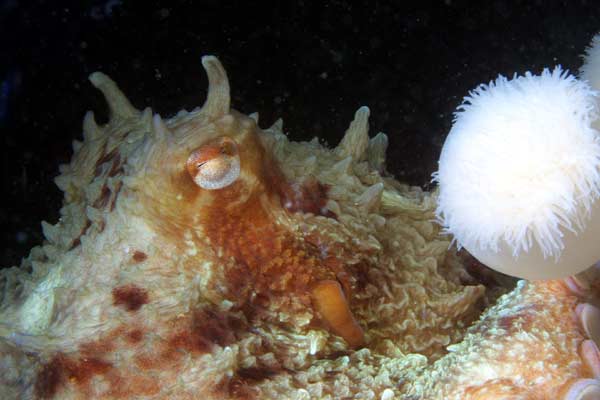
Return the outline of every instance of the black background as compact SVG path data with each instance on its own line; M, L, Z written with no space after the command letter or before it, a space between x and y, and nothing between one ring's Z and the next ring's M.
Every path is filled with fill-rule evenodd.
M58 165L69 161L72 139L81 139L81 121L86 110L93 109L100 123L106 121L106 107L101 96L86 80L91 71L102 70L115 80L137 108L149 107L164 116L171 116L182 108L190 109L203 103L207 84L199 58L212 53L220 58L230 77L233 107L245 113L260 111L260 125L266 127L282 116L285 130L294 140L307 140L316 135L336 145L359 105L371 107L371 136L381 130L389 135L388 170L400 180L427 188L455 109L469 90L502 74L533 72L559 64L576 72L581 64L580 56L600 26L600 4L595 1L480 1L384 2L298 1L242 2L220 1L80 1L76 2L0 0L0 83L4 81L6 116L0 120L3 204L0 213L1 237L0 266L16 265L32 246L42 242L40 220L56 223L62 196L51 180L58 174Z

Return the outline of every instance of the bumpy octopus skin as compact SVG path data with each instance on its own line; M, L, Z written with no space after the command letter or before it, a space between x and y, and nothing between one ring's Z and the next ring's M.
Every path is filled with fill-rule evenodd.
M165 120L150 110L137 111L109 78L98 72L89 77L108 100L111 118L106 126L97 126L91 112L84 117L84 142L74 142L74 156L55 181L66 195L58 224L42 223L46 242L33 250L20 266L2 270L3 297L0 306L0 391L2 398L79 399L103 398L180 399L345 398L418 399L600 399L600 298L600 274L596 268L561 281L530 282L510 280L451 250L434 221L435 195L400 184L384 173L386 135L368 136L368 108L360 108L340 144L332 150L314 141L303 143L288 142L279 122L264 131L257 126L258 115L248 117L230 109L229 81L218 59L206 56L202 61L209 78L208 97L203 107Z

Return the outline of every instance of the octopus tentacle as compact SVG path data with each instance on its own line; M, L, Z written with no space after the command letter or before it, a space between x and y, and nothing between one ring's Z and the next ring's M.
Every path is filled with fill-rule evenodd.
M597 343L600 343L600 309L588 303L581 303L577 305L575 312L578 317L586 335Z
M565 400L594 400L600 398L600 382L594 379L582 379L573 383L563 398Z
M592 373L593 377L600 379L600 352L596 343L592 340L585 340L581 346L581 356Z

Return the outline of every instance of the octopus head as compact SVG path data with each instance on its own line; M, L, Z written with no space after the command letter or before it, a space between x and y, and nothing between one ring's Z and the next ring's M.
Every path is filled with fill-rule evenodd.
M211 273L202 290L213 303L228 301L238 308L256 309L258 300L264 306L298 317L291 324L302 330L312 314L353 347L364 344L363 330L354 318L350 304L352 285L339 277L348 275L341 260L333 260L322 249L325 245L313 246L298 229L303 214L310 213L336 219L335 215L325 207L327 188L314 178L300 181L286 176L278 160L272 135L261 130L254 119L229 108L229 90L225 73L216 59L209 57L202 60L209 76L209 91L207 100L202 108L187 115L164 121L158 116L154 116L152 141L142 173L143 183L137 186L137 193L146 221L151 221L153 231L157 232L185 259L183 263L195 269L201 260L211 260L212 265L220 265L216 273Z

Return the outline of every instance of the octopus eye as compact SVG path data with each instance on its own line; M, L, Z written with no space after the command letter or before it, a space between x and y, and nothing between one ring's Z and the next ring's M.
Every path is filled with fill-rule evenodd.
M224 188L236 181L240 173L240 162L237 143L229 137L221 137L205 144L192 151L187 161L186 166L188 172L195 184L204 189L213 190Z

